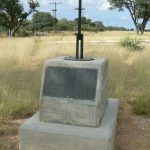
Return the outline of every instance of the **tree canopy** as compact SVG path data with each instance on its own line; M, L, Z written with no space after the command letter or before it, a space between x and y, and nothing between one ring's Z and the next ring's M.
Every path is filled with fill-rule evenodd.
M47 30L48 31L52 29L53 22L53 18L51 14L47 12L38 12L34 14L32 18L32 24L35 31L41 30L39 31Z
M103 22L99 21L92 21L92 20L85 17L83 17L81 18L82 22L82 30L85 31L95 31L93 32L104 31L105 29L105 25L104 27ZM76 31L77 29L77 24L78 20L77 18L73 20L68 20L64 18L60 20L59 19L57 25L57 29L60 31Z
M103 31L105 30L104 24L103 26L103 22L99 21L92 21L92 20L85 17L82 17L82 30L89 31L96 31L94 32ZM76 21L77 23L77 18L75 19Z
M140 31L142 35L143 34L147 24L150 18L150 0L107 0L110 4L111 5L111 9L115 9L117 8L120 10L118 11L123 11L125 7L128 10L131 16L135 26L138 34L139 34Z
M23 6L20 1L21 0L0 0L0 25L5 27L5 28L9 29L12 36L14 36L15 32L19 29L24 20L26 20L29 15L33 12L36 11L36 8L39 7L39 3L36 1L32 0L28 0L29 8L30 8L28 12L24 10Z

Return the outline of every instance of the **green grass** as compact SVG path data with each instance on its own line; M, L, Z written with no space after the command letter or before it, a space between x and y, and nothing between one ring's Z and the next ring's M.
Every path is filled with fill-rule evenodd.
M141 41L140 40L136 38L127 37L125 38L120 40L119 44L120 46L125 48L130 51L135 52L135 51L139 51L143 50L143 47L141 45Z
M132 109L135 114L140 115L146 115L150 117L150 97L147 97L144 95L140 97L136 100L132 102ZM149 96L148 94L147 96Z
M70 41L75 40L73 33L61 33L63 34L51 35L47 37L36 38L32 37L28 38L13 38L15 39L0 38L0 117L8 117L10 116L14 118L24 117L30 115L38 110L39 103L39 99L41 76L43 62L47 59L59 56L66 56L75 55L75 43L71 42L67 43L57 43L54 41ZM136 37L135 33L129 32L106 32L102 33L85 33L85 56L102 57L106 57L109 61L109 97L116 97L121 100L126 99L130 100L134 100L133 104L132 104L134 112L137 114L149 115L149 105L150 101L149 97L150 85L149 79L150 75L150 54L149 47L145 46L144 52L136 53L131 53L118 45L118 43L112 44L96 43L92 43L86 42L92 40L118 40L123 37L129 35L132 37ZM148 32L146 35L141 38L148 39ZM132 74L129 74L130 70ZM114 39L114 34L116 36ZM130 79L132 75L132 79ZM147 110L144 112L142 111Z

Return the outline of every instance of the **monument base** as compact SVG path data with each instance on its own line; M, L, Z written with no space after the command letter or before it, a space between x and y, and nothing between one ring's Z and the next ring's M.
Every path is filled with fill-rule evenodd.
M107 108L103 117L101 124L101 126L96 128L67 125L50 123L42 122L39 121L39 113L38 113L24 123L19 129L19 136L20 140L19 147L20 150L113 150L114 145L115 133L116 126L118 114L118 110L119 102L117 99L109 99Z

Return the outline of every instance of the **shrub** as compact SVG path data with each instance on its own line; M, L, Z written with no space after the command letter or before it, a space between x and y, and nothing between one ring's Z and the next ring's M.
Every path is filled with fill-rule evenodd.
M119 44L120 46L125 48L130 51L139 51L143 49L144 48L140 45L141 43L141 41L139 40L140 39L127 37L125 38L121 40L120 40Z
M24 30L19 30L16 34L17 37L29 37L31 34Z
M140 97L136 100L132 102L132 108L134 113L138 115L143 115L150 116L150 98L148 97L140 96L142 97Z

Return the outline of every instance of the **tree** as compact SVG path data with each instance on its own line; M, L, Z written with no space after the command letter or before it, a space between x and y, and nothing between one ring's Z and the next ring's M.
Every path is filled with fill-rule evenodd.
M92 27L92 23L94 25L95 29L96 32L100 31L104 31L105 29L105 27L102 21L94 21L96 22L92 22L91 25Z
M18 30L15 35L21 37L26 37L32 35L33 31L32 33L32 21L27 19L27 20L24 21Z
M129 29L127 29L124 27L111 26L107 26L109 27L105 27L107 31L129 31ZM135 29L131 30L134 31L134 30Z
M140 31L142 35L143 34L146 26L150 18L150 0L107 0L110 4L111 5L111 9L115 9L118 8L120 12L121 11L124 10L125 7L129 12L134 23L137 33L138 35Z
M99 21L97 21L93 22L92 20L85 17L80 18L82 19L82 30L89 31L95 31L93 32L104 31L105 29L105 28L103 24L103 22ZM75 18L76 22L78 21L77 17L76 20Z
M82 23L82 30L88 31L89 29L89 27L91 23L91 19L89 19L83 16L81 19ZM78 22L78 18L75 19L77 25Z
M141 18L142 20L141 24L140 22L139 25L139 29L141 32L141 34L143 34L147 24L150 18L150 0L138 0L137 6L138 4L137 8L138 6L138 11L136 12L137 18Z
M67 19L63 18L64 19L59 20L57 24L57 29L60 31L65 31L70 30L69 25L69 21Z
M39 3L36 1L32 0L28 0L28 2L30 10L28 12L24 11L23 5L21 4L20 0L0 0L0 25L5 27L5 28L9 29L9 30L11 34L9 35L14 36L16 32L20 27L22 24L32 12L36 11L36 8L39 7Z
M65 19L67 18L63 18L60 20L58 20L57 27L58 30L61 31L75 31L77 28L76 21L72 20L74 21L70 20Z
M36 31L41 30L39 31L43 32L43 30L47 30L48 31L52 29L53 22L53 18L51 14L46 12L38 12L34 14L32 18L32 22L34 31Z

